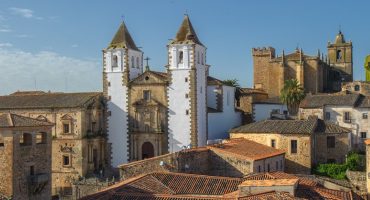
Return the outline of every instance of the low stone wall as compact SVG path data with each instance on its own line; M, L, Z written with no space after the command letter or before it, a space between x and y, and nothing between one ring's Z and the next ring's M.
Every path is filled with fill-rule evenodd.
M83 179L75 182L72 186L72 196L68 199L76 200L88 195L96 193L114 184L115 182L115 180L114 179L110 180L104 180L96 178L90 178L86 179ZM68 198L62 198L64 200Z
M208 174L209 169L208 162L209 149L205 148L199 148L197 149L183 150L183 151L167 154L160 156L130 163L126 164L120 166L120 179L123 180L143 174L154 172L161 172L165 171L176 172L180 172L198 174Z
M354 191L358 194L363 195L367 193L367 191L366 186L367 188L366 181L366 172L358 171L353 171L347 170L346 173L346 175L351 184Z
M223 153L219 151L211 149L204 147L206 148L200 148L185 150L139 161L126 164L120 166L120 179L123 180L143 174L154 172L162 172L164 171L175 172L197 174L217 176L242 177L252 172L253 163L251 161Z

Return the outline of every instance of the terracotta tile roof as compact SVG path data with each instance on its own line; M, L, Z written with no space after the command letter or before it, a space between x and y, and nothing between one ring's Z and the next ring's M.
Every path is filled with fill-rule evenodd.
M210 149L217 152L226 154L230 154L234 156L240 157L243 159L254 160L258 160L285 154L285 151L277 149L258 143L246 139L240 138L236 139L232 139L227 141L220 145L209 146Z
M304 100L300 103L300 108L321 108L326 105L348 106L350 106L354 107L359 99L360 95L361 94L320 94L318 95L307 95Z
M0 128L19 127L29 127L48 126L52 126L55 124L48 122L31 118L18 115L14 114L7 113L5 114L0 114Z
M19 93L15 93L11 95L0 96L0 109L9 109L40 108L67 108L80 107L91 101L93 99L103 94L102 93L96 92L92 92L88 93L47 93L35 94L19 95Z
M365 108L370 108L370 96L364 96L360 95L360 97L358 103L356 107Z
M122 22L118 30L112 40L108 47L108 49L121 48L127 48L132 49L138 51L140 51L137 47L128 30L124 22Z
M296 191L296 197L298 198L311 199L328 199L337 200L341 199L344 200L348 200L353 199L352 196L353 196L351 192L342 191L338 190L334 190L328 189L319 184L312 180L305 178L299 178L298 187ZM247 176L243 179L248 180L261 180L282 179L296 179L299 177L289 174L287 174L283 172L271 172L267 173L258 173Z
M268 133L291 134L302 134L323 133L338 133L336 134L344 133L348 133L349 129L339 126L333 123L316 118L312 118L305 120L265 120L245 125L232 129L228 132L233 133Z
M246 180L239 185L241 186L254 186L256 187L261 186L265 187L270 186L278 186L295 185L299 181L298 177L294 179L289 178L287 179L279 179L261 180Z
M210 85L223 85L223 82L220 80L216 78L211 76L207 76L207 84Z
M370 145L370 139L367 139L364 141L366 145Z
M82 200L97 199L115 199L119 200L126 199L169 199L173 200L178 199L222 199L222 195L238 190L238 186L243 180L239 178L234 178L210 176L201 175L164 172L157 172L133 178L106 189L98 193L81 198Z
M171 44L198 44L203 46L203 45L198 38L196 33L192 25L188 16L189 15L185 15L184 19L176 35L175 39L171 41Z
M264 94L268 95L267 94L264 90L260 89L248 88L238 88L238 90L240 94L240 95L244 95L257 94Z

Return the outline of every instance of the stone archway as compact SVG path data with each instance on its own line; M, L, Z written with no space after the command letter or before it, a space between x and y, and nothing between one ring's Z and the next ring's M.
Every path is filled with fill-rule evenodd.
M143 142L142 149L142 159L144 159L154 157L154 147L151 142L145 142L144 144Z

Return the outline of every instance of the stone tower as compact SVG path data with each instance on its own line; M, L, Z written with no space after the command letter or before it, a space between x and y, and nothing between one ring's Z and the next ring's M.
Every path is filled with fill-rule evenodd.
M175 37L168 46L168 64L167 69L170 77L170 81L168 89L168 104L169 112L168 116L169 136L169 152L179 151L185 147L196 147L206 145L207 137L207 116L206 95L207 89L206 87L209 65L206 64L206 48L199 40L187 15L185 15L184 19Z
M336 37L334 43L328 42L328 51L329 63L332 67L340 72L342 81L346 82L353 81L353 69L352 48L352 41L346 42L344 36L340 30Z
M129 81L135 78L143 72L142 62L143 52L138 49L133 40L124 22L123 21L108 47L103 50L103 89L104 95L107 100L107 122L108 140L111 145L112 161L112 166L116 167L120 164L127 163L128 159L128 98L129 93L128 86Z

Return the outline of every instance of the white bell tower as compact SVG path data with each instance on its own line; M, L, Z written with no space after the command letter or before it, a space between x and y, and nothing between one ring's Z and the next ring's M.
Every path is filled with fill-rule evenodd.
M206 145L207 137L207 110L206 99L208 70L209 66L205 64L206 59L206 49L198 38L187 15L186 14L180 28L177 33L176 38L169 43L168 48L168 53L169 57L168 72L171 78L168 89L169 113L169 152L175 152L185 148L202 146Z
M142 66L143 53L136 46L124 22L122 22L112 41L107 48L103 50L103 63L104 67L103 72L103 91L107 101L107 121L108 141L111 145L112 161L112 166L116 167L121 164L129 162L128 161L128 94L129 96L128 85L129 81L135 78L143 72L143 64Z

